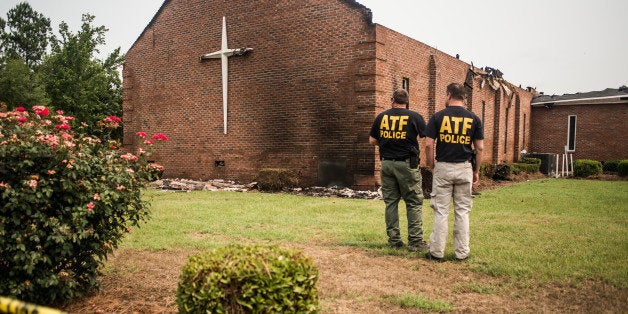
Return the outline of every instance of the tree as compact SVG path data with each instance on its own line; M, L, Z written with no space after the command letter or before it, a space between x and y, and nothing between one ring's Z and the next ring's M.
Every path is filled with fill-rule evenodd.
M47 49L51 32L50 20L43 15L33 10L27 2L23 2L18 4L7 12L7 21L0 19L0 50L5 61L9 59L16 59L21 58L28 67L32 69L41 63ZM8 32L4 30L8 25Z
M105 43L104 36L107 30L104 26L92 27L94 16L85 13L82 18L83 23L80 30L73 34L64 21L59 26L60 38L52 37L51 41L52 53L45 60L42 66L43 75L47 93L51 100L51 105L65 112L90 125L94 125L103 118L112 115L122 115L122 97L121 80L117 69L125 59L120 54L120 47L111 53L103 62L95 58L94 54L99 52L97 47Z
M39 76L28 67L21 58L17 59L9 59L5 64L3 68L0 68L0 100L6 103L9 110L20 106L45 105L49 102Z

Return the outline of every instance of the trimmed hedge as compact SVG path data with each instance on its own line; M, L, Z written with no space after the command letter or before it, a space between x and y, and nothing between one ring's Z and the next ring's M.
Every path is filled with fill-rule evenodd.
M293 171L286 169L276 169L269 168L265 169L262 169L259 171L257 179L258 183L258 187L260 191L268 191L273 192L296 187L298 186L299 180L297 176Z
M618 172L618 168L619 164L622 160L610 160L602 162L604 172Z
M516 163L510 164L512 172L512 173L516 175L522 172L529 173L535 173L540 171L540 158L539 161L538 165L537 163Z
M628 174L628 159L627 159L620 161L617 167L618 174L621 176L627 176Z
M318 311L318 300L317 289L318 271L310 258L306 257L299 251L283 249L276 246L253 246L232 245L192 256L183 268L177 291L177 302L180 313L298 313L309 313Z
M586 177L594 175L601 174L603 169L601 162L592 160L583 159L579 159L574 161L573 167L574 169L574 177Z

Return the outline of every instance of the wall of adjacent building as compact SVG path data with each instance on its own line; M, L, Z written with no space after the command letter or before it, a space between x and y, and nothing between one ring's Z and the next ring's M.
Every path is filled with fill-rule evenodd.
M571 114L576 116L576 130L574 159L590 159L600 161L628 158L628 149L622 144L624 136L628 133L628 104L624 104L555 105L550 108L539 106L532 107L531 136L532 140L530 150L535 153L563 154L567 145L568 129L568 118Z

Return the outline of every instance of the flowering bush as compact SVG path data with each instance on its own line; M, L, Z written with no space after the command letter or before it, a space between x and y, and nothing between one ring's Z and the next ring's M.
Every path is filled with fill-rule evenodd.
M141 189L164 169L160 165L146 163L149 150L141 148L135 153L119 151L120 144L108 138L96 138L80 134L82 125L60 111L53 113L46 107L34 106L31 111L19 106L15 111L0 114L0 221L0 295L10 296L31 302L47 304L68 301L97 287L97 268L118 244L127 231L149 217L148 205L140 197ZM123 121L112 115L100 122L101 128L113 130ZM157 134L157 141L168 140L163 134ZM142 132L139 137L147 137Z

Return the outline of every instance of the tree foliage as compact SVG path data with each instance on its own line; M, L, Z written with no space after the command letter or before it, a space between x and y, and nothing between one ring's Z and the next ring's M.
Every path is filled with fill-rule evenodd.
M99 52L98 46L105 43L105 34L107 30L104 26L92 27L94 16L85 13L82 18L83 25L76 33L72 33L65 22L61 23L59 27L60 38L53 37L51 41L51 55L45 59L42 69L46 91L54 107L74 116L90 125L94 125L98 121L109 115L122 115L122 97L121 80L117 69L122 63L124 58L120 53L120 47L111 53L103 62L95 58L95 54Z
M42 61L47 49L51 32L50 19L45 17L44 15L33 10L27 2L23 2L18 4L7 12L7 20L0 20L0 49L5 59L22 59L29 68L33 69ZM8 31L4 30L8 25Z
M42 84L39 75L27 66L22 59L9 59L5 64L3 68L0 68L0 100L8 104L8 109L12 109L22 104L33 104L44 105L49 102Z

